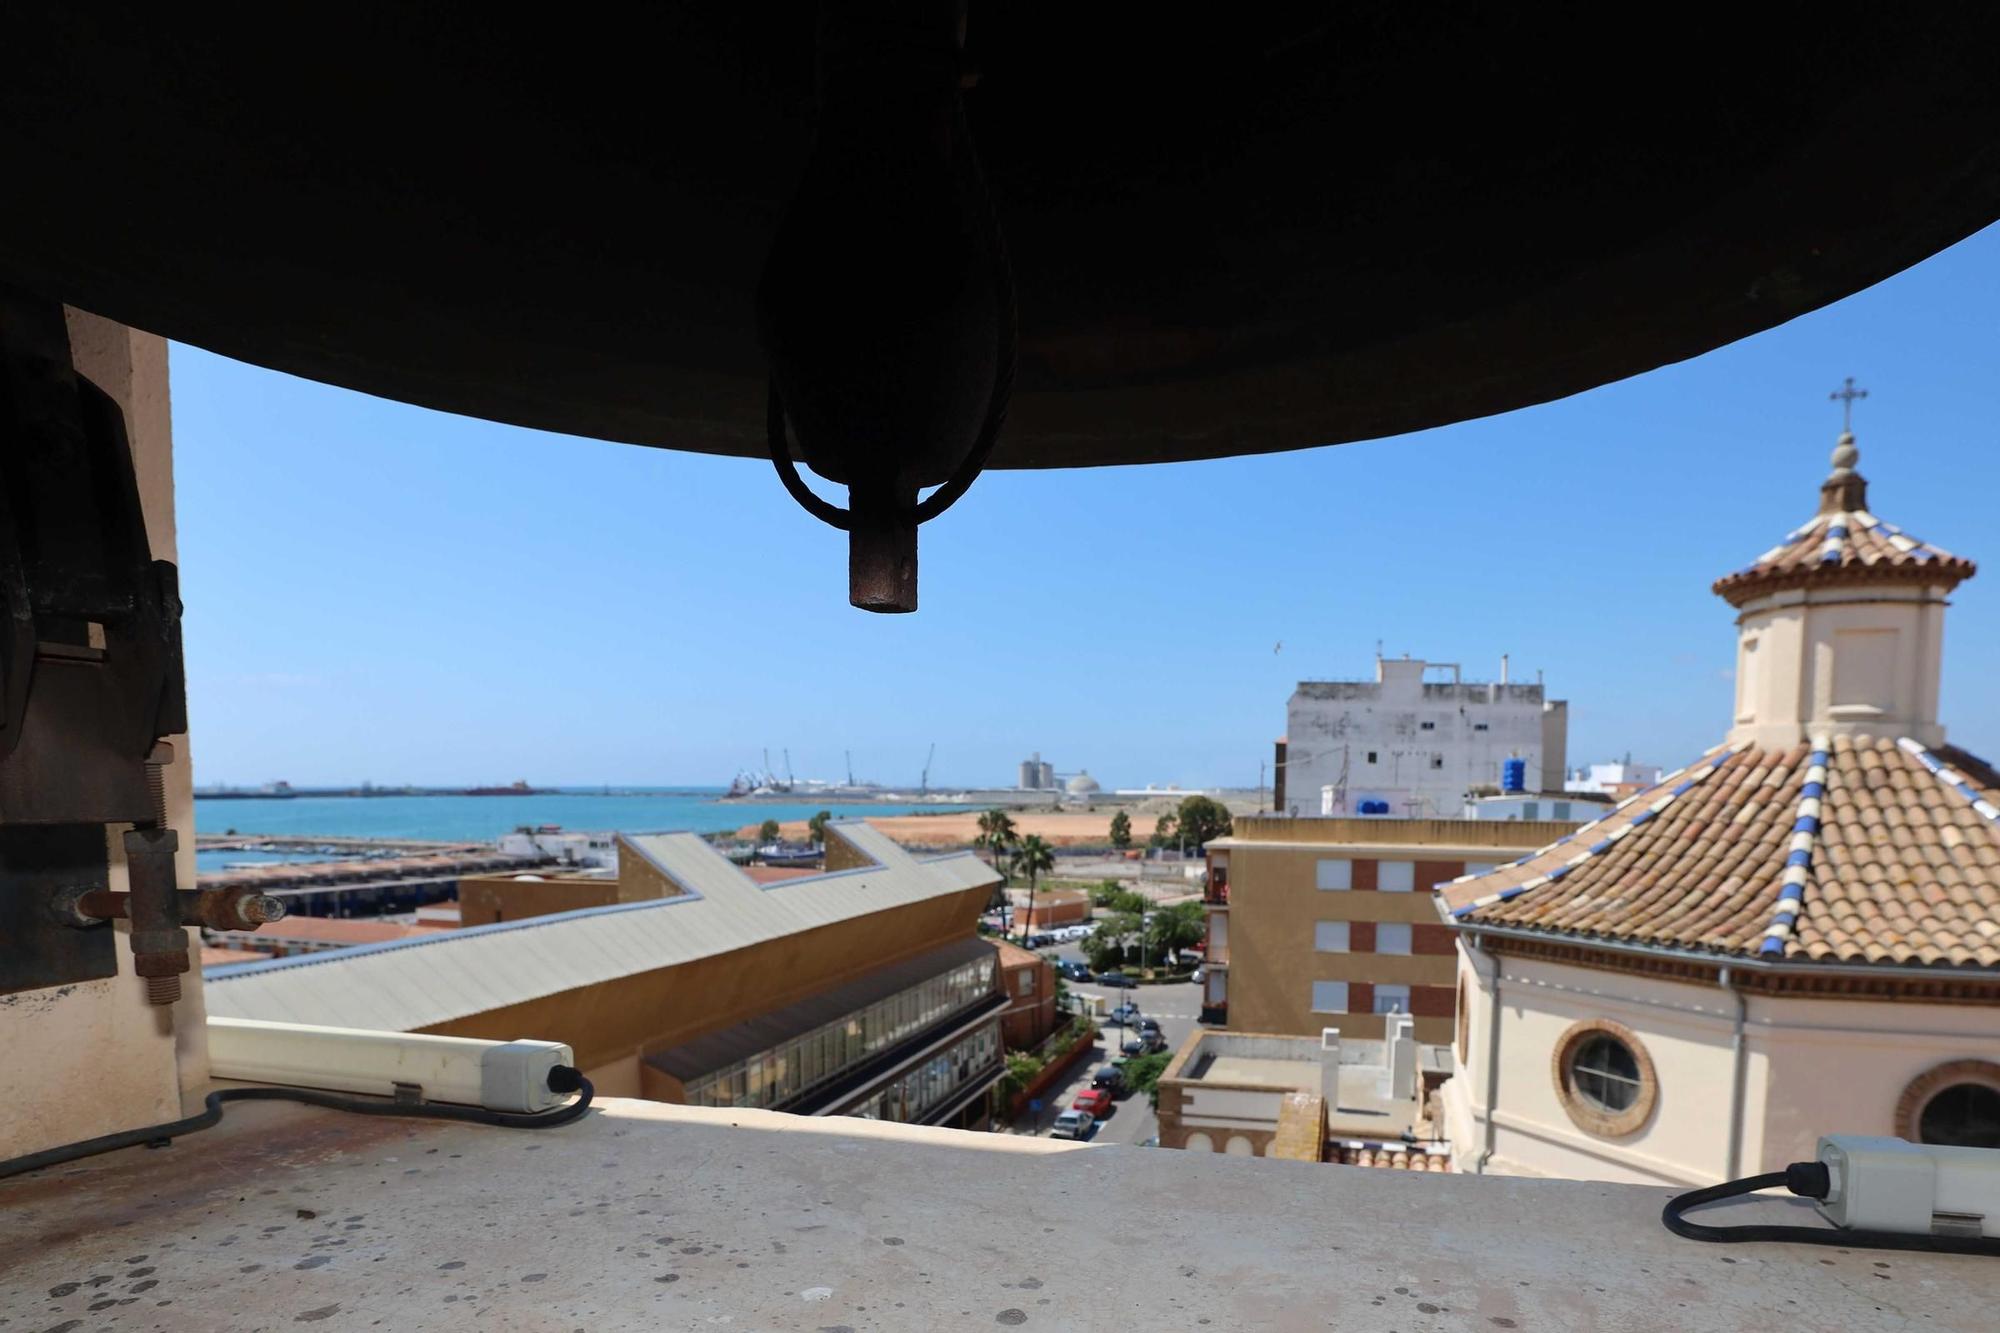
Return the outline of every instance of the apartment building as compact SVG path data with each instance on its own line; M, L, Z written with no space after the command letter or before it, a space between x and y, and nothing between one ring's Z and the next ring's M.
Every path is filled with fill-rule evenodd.
M1247 817L1236 820L1234 835L1208 843L1208 967L1205 975L1204 1016L1238 1031L1305 1036L1336 1026L1348 1038L1381 1040L1389 1013L1412 1014L1419 1043L1443 1043L1452 1039L1456 969L1453 931L1439 921L1429 890L1436 884L1499 866L1571 832L1576 825L1556 822Z
M1469 794L1483 787L1501 788L1507 760L1520 760L1519 782L1530 790L1561 791L1566 767L1567 702L1547 700L1543 683L1513 683L1503 662L1499 681L1466 681L1458 664L1377 657L1374 680L1301 681L1287 704L1287 733L1280 750L1278 812L1296 816L1457 817Z

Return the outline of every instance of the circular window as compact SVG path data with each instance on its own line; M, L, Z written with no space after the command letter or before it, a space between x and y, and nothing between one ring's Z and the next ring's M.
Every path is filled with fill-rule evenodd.
M1897 1133L1907 1140L1929 1144L2000 1149L2000 1064L1979 1060L1961 1060L1937 1066L1911 1082L1900 1099L1897 1115Z
M1657 1082L1652 1062L1636 1032L1607 1020L1589 1020L1573 1025L1556 1045L1552 1073L1560 1102L1574 1123L1589 1133L1606 1137L1622 1137L1638 1131L1648 1121L1657 1099Z
M1944 1088L1926 1103L1919 1120L1921 1142L1929 1144L2000 1149L2000 1090L1977 1083L1958 1083Z

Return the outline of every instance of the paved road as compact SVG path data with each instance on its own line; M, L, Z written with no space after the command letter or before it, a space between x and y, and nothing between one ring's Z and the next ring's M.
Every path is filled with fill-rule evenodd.
M1133 997L1143 1016L1158 1019L1170 1051L1177 1050L1198 1025L1200 987L1190 983L1147 986L1123 992L1086 984L1069 983L1073 994L1106 996L1108 1005L1115 1008L1121 996ZM1039 1118L1027 1115L1014 1127L1016 1133L1045 1133L1058 1111L1068 1108L1076 1094L1088 1086L1094 1071L1118 1057L1120 1042L1133 1033L1114 1024L1104 1027L1092 1059L1078 1065L1065 1081L1043 1092L1044 1109ZM1119 1101L1115 1113L1095 1127L1092 1142L1136 1144L1157 1136L1157 1120L1146 1096L1134 1093Z

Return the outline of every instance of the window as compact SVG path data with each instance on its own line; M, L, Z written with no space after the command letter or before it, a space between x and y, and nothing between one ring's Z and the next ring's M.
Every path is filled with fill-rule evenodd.
M1348 952L1350 945L1350 933L1349 922L1318 921L1315 927L1315 950L1325 952Z
M1643 1128L1656 1104L1658 1088L1653 1063L1635 1031L1608 1020L1587 1020L1574 1024L1557 1043L1553 1061L1557 1093L1566 1113L1579 1128L1602 1137L1625 1137Z
M1489 873L1496 868L1497 863L1475 863L1469 862L1465 864L1464 874L1469 876Z
M1523 803L1521 819L1531 821L1538 820L1540 816L1540 803L1532 801Z
M1637 1059L1630 1048L1613 1036L1598 1033L1586 1039L1572 1056L1570 1070L1574 1091L1586 1102L1604 1111L1614 1113L1627 1110L1637 1101L1641 1088Z
M1332 981L1317 981L1312 983L1312 1011L1322 1013L1346 1013L1348 1009L1348 987L1346 982Z
M1924 1107L1919 1120L1920 1139L1923 1143L1982 1148L2000 1148L2000 1090L1983 1084L1967 1082L1947 1086L1932 1097Z
M1371 765L1377 764L1377 752L1372 750L1367 752L1366 757L1366 762Z
M1489 723L1473 723L1473 730L1480 732L1489 730Z
M1407 955L1412 952L1412 925L1405 923L1384 923L1376 925L1376 953ZM1403 1012L1408 1012L1407 1004L1408 994L1407 987L1402 987L1404 1002ZM1376 1012L1387 1012L1378 1007ZM1378 997L1383 989L1378 987Z
M1938 1065L1915 1079L1905 1088L1897 1108L1895 1134L1909 1141L1950 1146L2000 1148L2000 1063L1968 1058Z
M1378 863L1377 889L1383 892L1412 892L1414 887L1414 861L1383 861Z
M1410 1012L1410 987L1406 985L1377 984L1373 989L1373 1012L1378 1015L1395 1014L1406 1014Z
M1322 859L1317 862L1316 881L1318 889L1323 891L1350 890L1352 885L1352 862L1346 859Z
M1420 723L1420 730L1433 731L1437 728L1434 721L1425 721Z
M1432 754L1430 766L1433 770L1441 770L1444 766L1444 756L1441 754Z
M1021 969L1017 975L1016 994L1022 996L1034 995L1036 989L1036 968L1030 967Z

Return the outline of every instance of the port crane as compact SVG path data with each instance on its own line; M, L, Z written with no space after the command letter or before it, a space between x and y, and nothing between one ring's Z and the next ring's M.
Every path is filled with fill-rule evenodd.
M927 795L928 789L928 777L935 754L935 742L931 742L920 780L920 795Z

